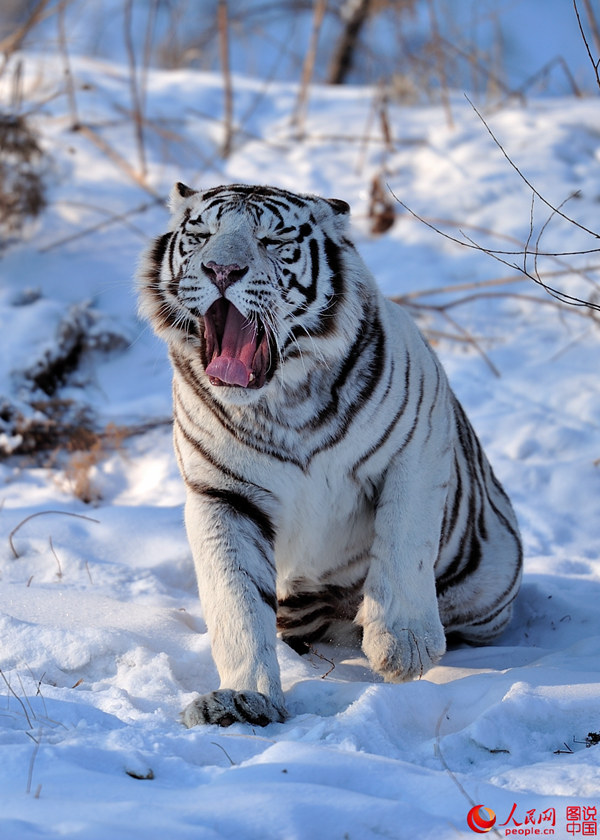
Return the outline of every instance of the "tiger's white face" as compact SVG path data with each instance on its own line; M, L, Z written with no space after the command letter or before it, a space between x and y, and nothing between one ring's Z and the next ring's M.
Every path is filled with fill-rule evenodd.
M173 230L157 241L145 279L153 273L154 294L143 297L142 309L169 342L198 344L205 373L213 387L221 389L218 397L222 402L245 403L256 400L278 371L282 380L294 379L293 367L302 364L303 345L335 328L334 310L341 301L343 283L337 258L338 242L346 229L349 207L345 202L308 196L290 207L289 196L270 187L266 198L260 188L237 185L198 193L178 183L172 192Z

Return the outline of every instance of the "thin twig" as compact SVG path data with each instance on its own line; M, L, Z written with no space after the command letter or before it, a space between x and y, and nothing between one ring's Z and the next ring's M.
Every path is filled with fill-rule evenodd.
M573 4L578 24L583 41L589 58L595 73L596 81L599 88L600 88L600 58L598 61L594 60L583 26L580 16L576 0L573 0ZM594 19L590 4L586 2L586 7L591 23ZM597 33L593 27L593 33L596 37ZM600 42L597 47L600 49Z
M313 76L319 37L327 5L327 0L314 0L313 21L310 41L303 65L301 81L296 105L291 122L292 126L299 137L303 135L308 101L308 89Z
M227 158L231 154L233 139L233 92L229 53L229 29L227 4L226 0L219 0L217 9L218 23L220 58L223 75L224 93L224 139L221 153L223 158Z
M41 690L42 680L45 675L44 671L41 676L37 681L29 665L26 665L29 674L32 681L37 683L36 697L40 697L43 705L46 718L48 717L48 713L46 703Z
M91 208L98 211L106 213L109 217L86 228L42 246L38 249L38 253L45 253L76 240L98 232L114 224L124 223L130 230L142 236L142 231L132 224L128 223L128 217L142 213L164 202L159 196L155 200L144 203L130 210L120 214L116 214L110 211L99 208ZM62 202L56 202L57 205Z
M437 722L435 736L435 753L447 774L454 783L463 796L472 807L476 807L477 803L472 798L459 780L449 766L445 758L441 748L441 728L443 719L447 717L447 714L451 704L449 702L442 712ZM492 828L492 832L499 838L502 836L496 828Z
M437 39L443 46L444 50L449 56L453 54L461 59L470 65L472 73L472 87L475 91L478 85L477 76L481 77L487 87L493 85L494 89L499 90L507 99L515 94L501 78L499 74L494 72L490 67L481 60L482 53L478 51L476 45L471 43L467 45L467 49L462 48L460 44L456 41L443 37L438 27ZM490 56L485 52L483 54L487 60Z
M28 516L19 523L11 532L8 537L10 546L16 560L20 556L17 552L14 545L13 538L19 529L25 524L34 518L40 516L53 514L73 517L82 519L93 523L100 524L99 520L80 514L66 511L52 510L47 510L34 513Z
M321 660L328 663L331 667L323 674L321 675L320 679L325 679L336 667L334 662L316 650L313 645L309 644L308 646L309 652Z
M368 146L374 139L371 134L375 117L378 107L379 98L381 94L378 88L374 94L368 113L363 133L361 137L348 137L354 142L359 142L360 144L356 166L356 173L361 174L364 166L368 150ZM336 143L347 138L339 136L335 138Z
M457 228L463 237L465 229L491 237L502 241L511 242L518 246L518 251L504 251L508 255L513 254L517 256L522 254L523 248L519 239L513 236L486 228L482 226L462 222L458 223L452 219L430 217L426 218L434 231L442 226ZM586 272L596 272L600 271L600 265L590 265L576 268L560 257L579 256L585 252L577 251L569 253L551 252L541 252L538 246L538 256L545 256L565 269L561 271L545 271L545 276L550 277L567 273L575 273L579 275L594 287L596 291L600 291L600 287L597 282L590 277L586 276ZM479 246L468 245L464 240L452 240L466 247L474 247L478 249ZM565 202L577 196L576 192L566 199L560 206L564 206ZM600 253L600 249L591 249L591 253ZM417 220L424 221L415 215L412 216Z
M527 275L527 256L530 242L533 236L535 207L535 195L532 194L531 199L530 215L528 236L523 251L523 273ZM537 265L537 254L536 256L536 267ZM539 236L538 238L538 245L539 243Z
M129 66L129 80L134 122L135 134L141 179L145 179L147 175L147 170L143 126L143 112L142 101L137 80L137 70L132 28L132 14L133 0L127 0L124 9L124 37Z
M435 287L422 290L414 290L398 296L392 299L402 303L425 297L443 294L454 294L460 291L468 291L485 288L520 283L524 283L525 279L521 276L504 278L496 278L488 280L478 281Z
M464 335L451 333L447 331L438 330L427 327L423 327L422 330L428 340L432 341L441 340L446 340L459 343L470 344L472 343L472 338Z
M442 48L442 44L436 10L433 0L428 0L429 16L432 42L441 90L442 101L447 120L448 128L452 130L454 127L454 123L449 95L449 87L446 69L444 52Z
M401 305L407 305L422 310L442 313L449 309L468 304L478 300L484 300L490 298L512 298L518 300L544 305L551 306L564 312L563 302L544 298L517 292L483 292L464 296L460 298L441 304L436 304L414 303L404 298L404 296L395 296L389 299ZM582 317L588 317L587 313L580 313L574 310L573 314L578 314Z
M545 285L541 278L538 268L538 260L542 253L540 250L540 246L541 240L555 213L554 209L548 217L542 226L536 239L534 254L534 268L535 276L541 286ZM563 200L563 201L559 206L557 211L559 212L566 203L575 196L572 195ZM536 196L532 195L532 214L533 212L533 203Z
M396 196L390 188L391 193L399 204L414 218L444 238L461 246L485 253L511 269L515 269L544 289L549 294L565 304L589 308L600 312L600 305L565 293L550 286L515 262L508 261L504 256L523 256L523 249L515 251L487 248L478 243L461 231L464 239L460 239L447 233L423 217L418 214ZM593 253L600 253L600 248L595 248L571 252L558 252L550 253L540 252L538 256L560 257L565 256L578 256ZM557 210L558 214L577 225L578 224L563 214L556 208L552 208ZM593 234L596 238L597 234Z
M565 742L563 742L564 745L566 749L564 750L560 748L554 751L555 756L556 755L569 754L573 754L573 751L569 745Z
M17 672L16 675L25 701L30 711L32 718L36 720L36 715L28 695L25 689L21 676L19 672Z
M533 193L551 210L555 212L564 219L594 238L600 239L600 234L591 230L570 217L562 213L559 208L554 207L535 187L526 177L519 168L509 156L500 142L494 134L485 119L469 97L465 93L465 97L483 124L492 139L509 164Z
M0 52L4 57L2 65L0 69L0 75L4 70L9 57L15 52L21 48L23 41L30 31L40 22L56 11L56 7L46 10L49 0L40 0L32 7L26 20L11 33L0 41ZM61 9L65 6L64 2L59 5Z
M231 766L235 766L235 763L223 746L217 742L211 742L214 746L218 747L225 755L229 761L231 765Z
M206 155L200 146L184 135L173 130L173 126L177 124L176 119L165 120L158 118L150 119L142 115L142 121L145 128L155 133L162 139L166 139L170 143L178 144L182 148L187 148L191 153L195 162L200 160L207 170L213 170L221 176L225 174L218 161L221 153ZM206 120L220 124L222 120L212 115L205 114L192 108L187 108L182 113L182 122L184 122L188 114L196 115ZM113 102L112 106L117 113L121 114L128 120L132 118L131 110L117 102ZM169 155L171 160L182 166L181 156L167 148L165 152L165 158ZM252 139L263 139L258 135L253 135L237 127L237 133L243 133ZM278 144L272 144L275 148ZM288 148L281 145L280 148Z
M447 717L447 714L450 707L450 703L448 703L440 715L436 724L435 739L435 752L445 770L456 785L464 797L473 808L476 804L475 802L470 796L450 768L446 761L441 749L441 728L443 719Z
M515 250L505 249L487 249L465 234L463 228L471 227L481 232L490 232L476 226L461 225L460 232L464 238L460 239L445 232L432 220L419 215L398 197L387 183L391 194L398 203L402 207L415 219L423 224L439 235L454 243L473 250L482 251L504 256L523 256L523 247ZM550 257L560 257L577 256L591 254L600 254L600 247L570 251L539 252L537 256ZM519 266L507 262L506 264L525 274ZM572 198L577 197L578 193L574 193L562 202L561 206ZM510 241L516 241L511 237L501 236ZM447 223L457 226L455 222L449 221ZM599 234L592 234L599 239ZM572 220L565 216L568 222ZM445 219L439 222L444 223Z
M483 247L466 236L465 237L471 245L506 266L520 270L524 275L543 288L548 294L562 303L575 307L581 307L588 308L592 310L600 311L600 305L593 302L576 297L554 288L542 281L539 275L537 276L521 269L518 264L510 262L500 257L500 252ZM594 252L592 251L581 251L579 252L573 252L573 256ZM543 253L537 256L544 256Z
M75 87L71 67L68 48L68 41L66 33L64 15L67 3L62 3L58 11L58 31L60 51L62 56L67 95L71 116L71 128L75 129L79 123L77 103L75 92Z
M593 39L595 43L596 50L600 53L600 24L596 18L596 14L593 9L591 0L583 0L591 29Z
M0 676L6 685L9 691L18 702L21 706L29 727L31 729L33 728L31 720L27 711L27 709L21 698L18 696L10 684L1 668L0 670Z
M494 104L494 111L498 111L505 105L508 100L516 98L523 102L525 101L525 92L535 84L540 79L547 78L551 70L558 65L563 71L570 85L574 96L580 98L582 94L575 80L565 59L560 54L543 65L543 66L529 77L517 88L512 89L503 97Z
M97 148L135 183L141 188L155 198L159 198L158 194L146 181L145 177L139 173L135 171L128 161L118 152L100 135L96 132L92 126L81 123L77 125L77 130L84 136L94 144Z
M30 759L28 771L28 776L26 789L26 793L28 796L31 792L31 788L34 766L37 755L40 747L42 735L42 730L40 729L38 733L38 738L34 739L35 745Z
M62 568L57 554L54 548L53 542L51 536L49 536L49 541L50 549L56 561L58 568L57 576L60 580L63 577Z
M464 328L450 316L448 312L443 311L444 316L449 323L464 335L465 339L467 339L482 357L492 372L497 378L501 377L500 372L483 349L475 337L474 337Z

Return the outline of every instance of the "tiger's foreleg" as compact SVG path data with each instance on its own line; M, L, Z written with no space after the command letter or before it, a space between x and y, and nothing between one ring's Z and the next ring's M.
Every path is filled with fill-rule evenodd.
M194 559L201 601L211 641L212 654L220 676L220 688L193 701L183 712L183 723L189 727L202 723L215 723L225 726L237 721L261 725L285 719L285 708L276 653L276 616L275 573L273 555L273 537L268 519L252 501L240 493L207 487L188 490L185 512L186 527Z
M434 567L437 556L442 515L447 486L445 457L437 457L432 480L424 481L423 475L432 453L420 452L415 456L392 463L387 472L384 486L377 506L371 563L364 587L364 596L356 620L363 628L363 649L373 669L390 682L400 682L420 677L440 659L446 648L445 634L440 617L436 594Z

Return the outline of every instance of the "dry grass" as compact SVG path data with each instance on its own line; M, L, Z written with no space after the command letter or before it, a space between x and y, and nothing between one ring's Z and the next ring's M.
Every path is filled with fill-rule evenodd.
M42 151L37 136L26 118L17 114L0 112L0 250L20 235L27 221L38 216L46 205L46 193L43 174L44 166Z

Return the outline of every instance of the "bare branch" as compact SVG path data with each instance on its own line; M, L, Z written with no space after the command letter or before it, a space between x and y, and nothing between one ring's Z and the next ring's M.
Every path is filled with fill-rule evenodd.
M548 208L556 213L570 223L596 239L600 239L600 234L588 228L562 213L559 209L554 207L549 201L545 199L527 178L509 156L500 142L494 134L485 119L469 97L465 93L465 97L483 124L492 139L507 161L523 181L532 191Z
M25 705L21 699L16 693L10 684L3 671L0 668L0 676L6 685L9 691L18 702L22 709L27 722L30 729L33 728L31 720L28 713Z
M53 555L58 567L57 577L62 580L63 574L62 569L60 561L53 544L52 538L50 535L49 540L49 544L51 552Z
M34 518L39 516L52 514L69 516L78 518L99 524L100 521L84 515L66 511L52 510L44 510L31 514L24 519L13 529L9 535L9 543L15 559L18 559L20 555L17 552L14 545L13 538L19 529L25 524Z
M20 49L23 41L27 35L38 23L46 18L57 9L52 8L48 10L47 7L50 0L39 0L32 7L26 20L13 32L0 41L0 52L4 54L4 60L1 72L3 71L7 60L10 55ZM64 8L65 3L63 1L60 8Z
M301 83L294 113L292 117L291 123L298 135L303 134L304 123L308 100L308 90L314 71L318 41L327 5L327 0L314 0L313 22L310 42L303 65Z
M573 0L573 4L578 24L583 41L589 58L595 73L596 81L599 88L600 88L600 59L595 60L592 54L580 16L577 4L577 0ZM586 8L591 22L594 21L592 10L590 5L586 2ZM595 35L597 35L597 31L593 30ZM600 44L598 46L600 50Z
M74 129L79 122L76 95L68 48L68 40L66 35L65 22L65 13L66 3L62 3L59 9L58 16L58 33L60 50L63 62L64 71L67 94L71 116L71 127Z
M222 150L222 157L227 158L232 151L233 131L233 91L229 55L229 30L227 0L219 0L217 9L219 40L220 57L223 75L224 91L224 138Z
M135 183L145 191L154 197L159 197L154 189L150 187L143 175L135 171L129 162L98 133L92 126L83 123L77 124L77 130L89 140Z
M517 262L512 262L504 258L508 256L524 256L526 252L523 248L516 251L487 248L476 242L462 231L463 239L453 236L442 230L431 222L419 215L396 196L388 185L391 193L399 204L413 217L442 237L461 246L485 253L504 265L519 272L543 288L549 294L565 304L586 307L596 311L600 311L600 305L568 294L552 287L543 281L539 277L527 270L525 262L522 266ZM573 256L591 253L600 253L600 248L570 252L533 252L538 256ZM574 224L570 218L566 216L556 208L552 208L561 216ZM544 203L551 207L548 202L543 199ZM597 239L597 234L593 234Z
M444 52L442 48L440 32L435 5L433 0L427 0L429 14L432 42L434 51L435 61L441 88L441 96L448 126L451 130L455 127L450 102L449 91L449 87L444 56Z
M142 213L155 206L164 202L158 198L153 201L146 202L130 210L117 214L99 206L84 204L79 205L95 212L103 214L106 218L86 228L39 247L37 252L45 253L73 241L103 230L115 224L123 224L131 231L147 240L147 233L129 221L129 217ZM78 206L76 202L63 202L74 206ZM56 205L63 203L57 200Z
M129 81L132 104L133 118L141 178L145 179L147 172L143 126L143 116L142 97L138 86L136 61L133 37L132 15L133 0L127 0L124 9L124 38L129 66Z
M28 770L28 775L26 789L26 793L28 796L31 792L32 783L34 766L37 755L40 747L42 736L42 730L40 729L38 733L38 737L33 739L35 744L30 760Z
M339 85L345 82L354 62L356 47L362 30L368 20L371 9L371 0L359 0L359 2L345 4L350 12L346 15L342 13L346 19L343 31L333 52L328 75L328 83Z

